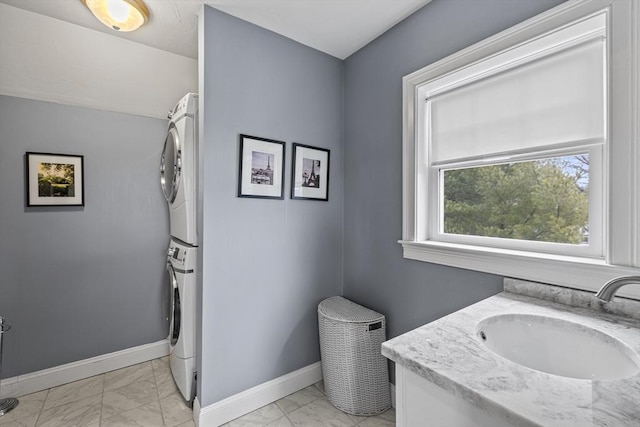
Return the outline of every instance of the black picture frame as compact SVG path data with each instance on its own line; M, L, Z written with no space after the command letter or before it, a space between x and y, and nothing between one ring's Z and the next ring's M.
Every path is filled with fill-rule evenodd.
M284 165L286 146L285 142L243 134L240 134L239 170L238 181L238 197L270 199L284 199Z
M297 143L293 143L291 187L291 199L324 201L328 201L329 188L330 154L331 150Z
M25 156L26 170L27 207L44 206L85 206L84 189L84 156L80 155L36 152L26 152Z

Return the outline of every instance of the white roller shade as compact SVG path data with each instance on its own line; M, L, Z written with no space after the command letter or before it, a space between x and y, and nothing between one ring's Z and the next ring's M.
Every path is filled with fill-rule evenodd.
M488 76L439 94L428 100L431 114L431 148L430 161L438 163L548 147L575 141L596 140L605 141L605 60L604 37L597 36L499 73Z

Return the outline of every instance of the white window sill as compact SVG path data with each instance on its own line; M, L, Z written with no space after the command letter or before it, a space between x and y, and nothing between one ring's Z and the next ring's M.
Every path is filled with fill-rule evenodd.
M615 277L630 275L639 275L639 268L610 265L602 260L501 249L430 241L421 242L409 241L398 241L403 247L404 258L450 266L493 274L597 292L604 283ZM621 289L616 295L640 300L640 285L632 285Z

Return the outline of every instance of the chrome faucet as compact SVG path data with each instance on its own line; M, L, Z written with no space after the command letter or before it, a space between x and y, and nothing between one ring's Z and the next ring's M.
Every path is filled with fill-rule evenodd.
M614 296L618 289L625 285L630 284L640 284L640 276L621 276L613 279L604 284L595 296L601 300L607 302L611 302Z

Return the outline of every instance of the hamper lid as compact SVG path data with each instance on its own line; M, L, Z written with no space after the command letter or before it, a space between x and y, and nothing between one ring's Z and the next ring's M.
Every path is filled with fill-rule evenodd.
M356 322L368 323L367 322L379 321L385 317L383 315L340 296L333 296L322 301L318 307L318 312L326 317L338 321L357 323Z

